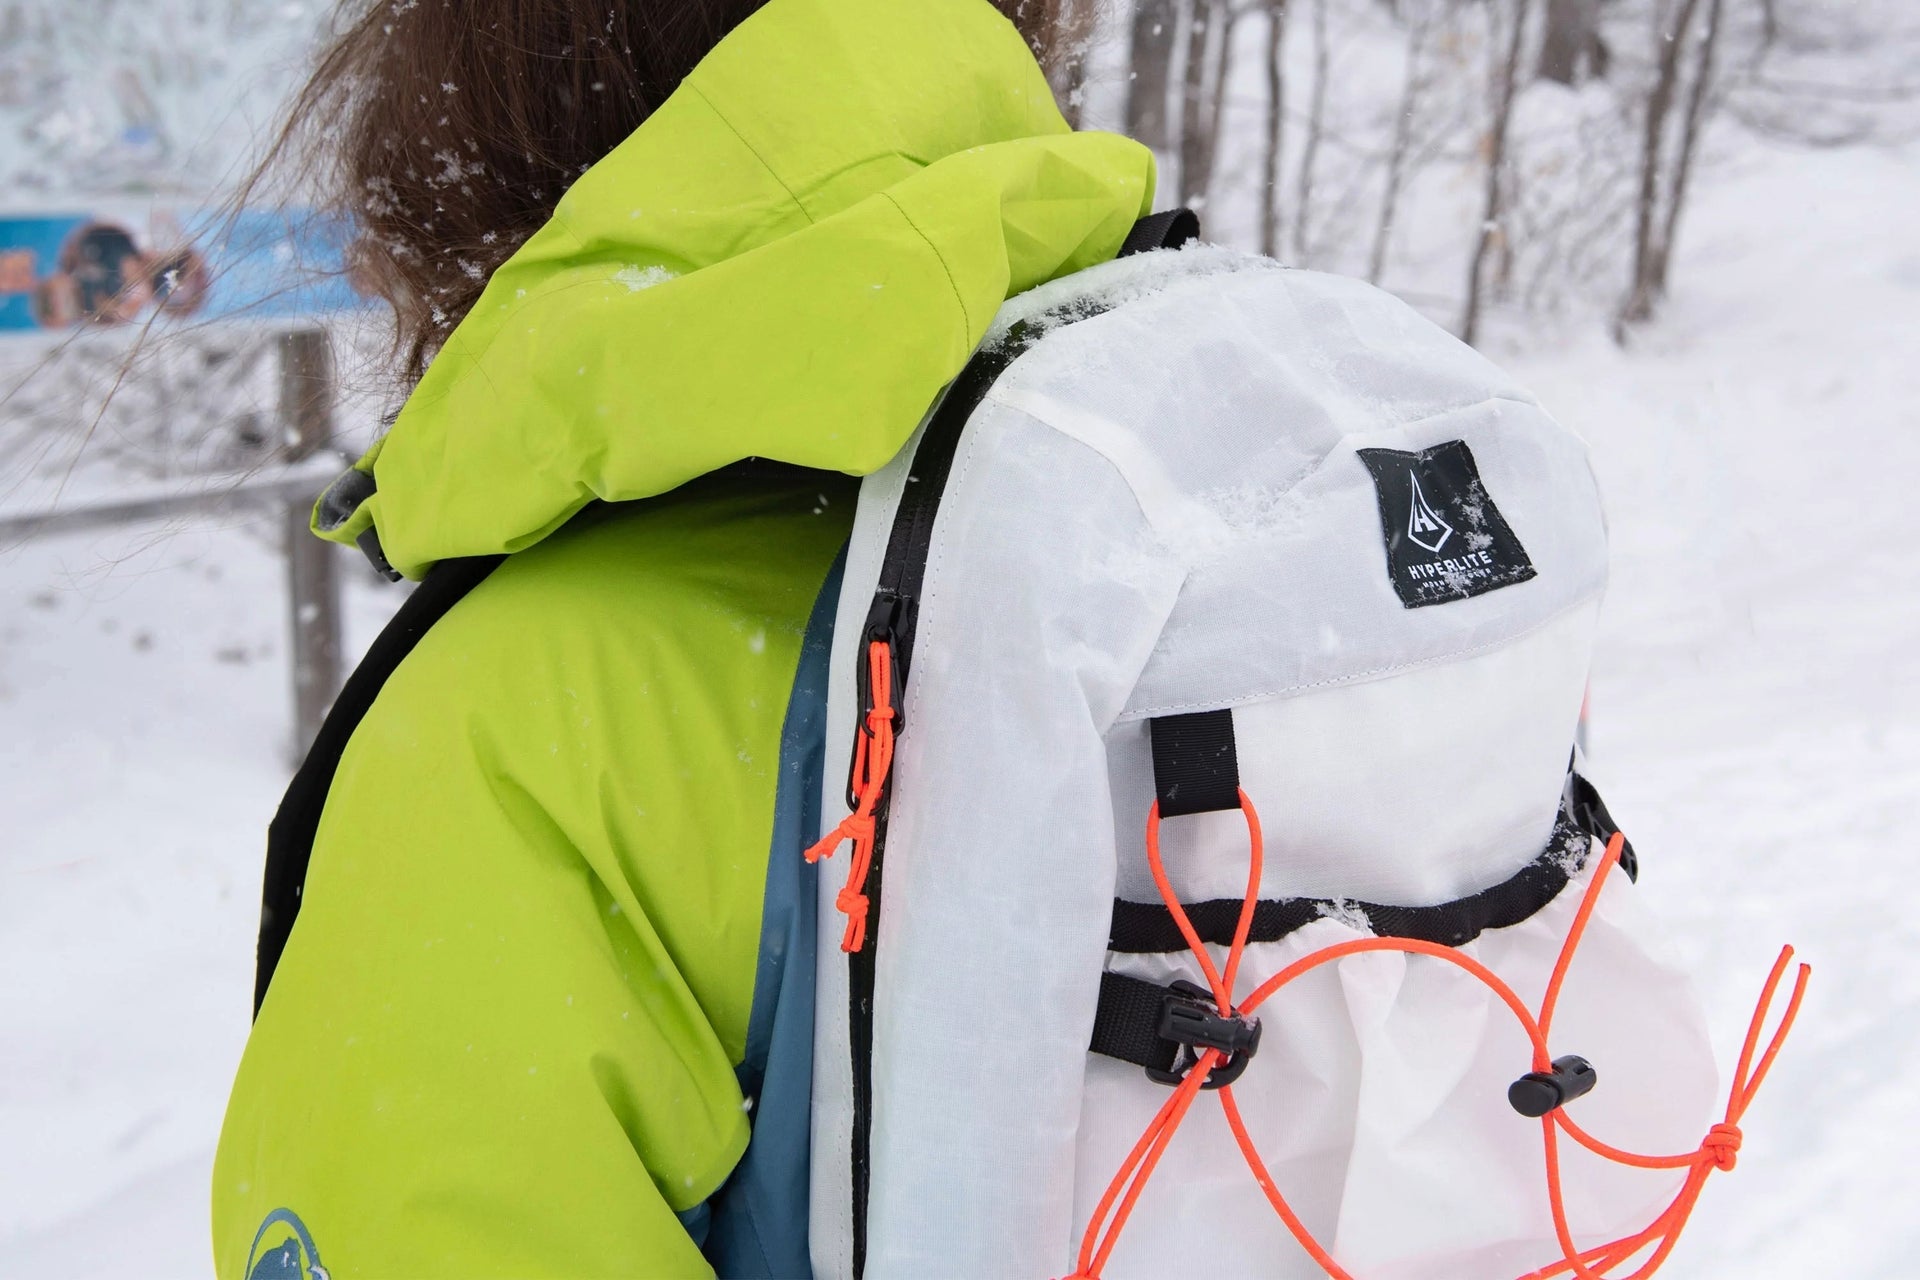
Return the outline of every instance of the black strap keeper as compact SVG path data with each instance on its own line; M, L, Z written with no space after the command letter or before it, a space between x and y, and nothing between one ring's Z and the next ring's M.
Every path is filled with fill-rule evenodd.
M1239 808L1240 781L1231 709L1152 718L1149 722L1156 791L1161 818Z
M1161 249L1177 249L1200 235L1199 218L1191 209L1176 208L1147 216L1136 222L1116 256L1121 257Z

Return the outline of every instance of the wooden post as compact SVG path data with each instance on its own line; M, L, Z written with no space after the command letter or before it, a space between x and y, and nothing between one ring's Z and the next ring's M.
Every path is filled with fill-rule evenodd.
M335 546L314 537L308 529L312 495L288 500L281 514L288 570L294 723L293 750L296 759L305 756L341 684L341 627L340 586ZM282 338L279 408L287 461L298 461L329 442L333 434L334 368L330 343L323 329L292 331Z

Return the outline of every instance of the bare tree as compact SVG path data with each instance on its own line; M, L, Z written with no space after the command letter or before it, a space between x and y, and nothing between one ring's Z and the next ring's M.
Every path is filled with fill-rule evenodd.
M1327 0L1311 0L1313 48L1313 75L1302 155L1298 174L1293 223L1293 239L1295 256L1303 265L1307 262L1315 169L1325 128L1325 114L1330 54L1327 27Z
M1130 77L1126 111L1126 134L1153 148L1164 151L1171 145L1168 105L1177 23L1176 0L1136 0L1131 20Z
M1214 0L1217 11L1213 59L1207 113L1203 123L1205 141L1201 161L1197 197L1203 204L1210 193L1213 175L1216 170L1227 112L1227 97L1230 81L1234 34L1244 10L1235 7L1233 0Z
M1639 189L1635 209L1635 233L1630 287L1617 319L1616 336L1623 334L1626 325L1648 319L1664 289L1668 254L1661 232L1664 227L1662 186L1666 168L1665 147L1668 123L1679 87L1685 46L1700 0L1677 0L1677 6L1662 3L1655 12L1656 58L1655 78L1647 97L1643 127ZM1710 70L1710 47L1702 66Z
M1377 284L1383 272L1413 141L1414 122L1419 106L1425 72L1421 64L1432 20L1431 6L1421 2L1419 10L1408 26L1404 80L1393 127L1383 194L1368 266L1368 280Z
M1207 55L1217 0L1190 0L1182 84L1182 104L1179 145L1180 161L1180 190L1183 205L1203 204L1210 177L1207 147L1210 125L1207 119Z
M1263 158L1261 210L1261 253L1270 257L1277 256L1281 237L1281 211L1280 188L1283 155L1285 102L1284 45L1289 0L1265 0L1268 24L1265 64L1267 90Z
M1483 305L1485 260L1502 234L1501 222L1504 210L1508 142L1513 106L1517 93L1520 62L1524 46L1529 0L1513 0L1506 53L1496 73L1494 112L1487 142L1487 164L1483 212L1469 271L1467 299L1461 325L1461 339L1471 344L1476 340Z
M1678 226L1687 195L1699 138L1703 130L1715 81L1716 52L1720 39L1724 0L1709 0L1706 26L1699 39L1694 75L1682 128L1681 145L1674 172L1658 258L1657 285L1662 294L1666 291L1672 251L1677 239Z

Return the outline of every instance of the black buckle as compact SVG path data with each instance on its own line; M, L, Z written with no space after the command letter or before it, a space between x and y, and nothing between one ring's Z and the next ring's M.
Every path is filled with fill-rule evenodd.
M1179 1046L1172 1069L1145 1068L1148 1078L1171 1087L1180 1084L1197 1063L1203 1050L1214 1049L1226 1055L1225 1059L1214 1066L1201 1086L1203 1090L1219 1089L1236 1081L1257 1051L1262 1029L1259 1018L1220 1014L1211 992L1191 982L1182 980L1172 983L1162 1006L1158 1029L1159 1036Z
M1578 772L1572 772L1569 776L1566 800L1569 812L1579 827L1605 845L1622 831L1592 783ZM1637 856L1631 842L1623 837L1619 861L1622 870L1630 881L1637 882L1638 868Z

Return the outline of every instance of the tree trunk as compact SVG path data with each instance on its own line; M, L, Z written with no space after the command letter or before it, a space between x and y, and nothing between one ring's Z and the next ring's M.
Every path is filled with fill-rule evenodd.
M1506 54L1499 70L1494 117L1491 128L1483 215L1470 267L1468 285L1468 296L1461 326L1461 338L1470 345L1476 341L1483 302L1485 260L1501 233L1501 220L1505 212L1504 185L1507 146L1512 110L1516 94L1530 0L1514 0L1512 23Z
M1174 0L1136 0L1131 23L1130 78L1126 114L1126 133L1154 150L1168 150L1171 142L1168 117L1169 91L1176 34L1177 8Z
M1600 69L1592 65L1594 49L1598 42L1599 0L1546 0L1543 40L1537 65L1537 74L1540 78L1571 86L1579 83L1589 74L1598 74Z
M1667 209L1652 272L1656 300L1665 297L1672 254L1676 241L1679 222L1686 199L1699 137L1706 119L1715 76L1715 60L1724 0L1709 0L1706 25L1699 37L1695 72L1685 112L1680 147L1669 186Z
M1661 182L1666 128L1677 87L1682 48L1699 0L1679 0L1678 13L1669 23L1670 11L1664 7L1656 14L1655 31L1657 47L1656 76L1647 101L1642 144L1641 179L1636 201L1635 234L1631 284L1616 325L1616 337L1626 325L1649 318L1657 296L1658 217L1661 206Z
M1213 0L1219 10L1214 25L1219 30L1214 52L1214 61L1208 111L1205 122L1205 144L1201 170L1205 177L1205 183L1197 193L1195 209L1203 208L1210 194L1212 179L1217 167L1227 107L1226 102L1232 62L1232 45L1240 14L1234 7L1231 0Z
M1308 265L1308 245L1312 212L1312 199L1317 157L1323 133L1329 62L1327 23L1327 0L1312 0L1313 72L1306 132L1297 184L1293 230L1294 253L1298 265Z
M1418 109L1421 86L1421 61L1432 11L1424 5L1408 29L1405 77L1394 127L1380 212L1369 260L1368 281L1377 284L1383 273L1412 142L1414 116Z
M1190 206L1198 202L1203 203L1209 181L1207 148L1208 134L1206 81L1207 77L1209 40L1213 24L1214 0L1191 0L1187 25L1188 36L1183 70L1180 130L1180 181L1181 203Z
M1055 35L1057 53L1054 59L1054 71L1050 77L1061 112L1073 128L1080 127L1084 106L1084 96L1091 42L1098 23L1098 0L1064 0Z
M1268 32L1265 67L1267 87L1262 197L1261 252L1270 258L1278 255L1281 236L1281 211L1280 188L1283 154L1285 90L1284 67L1284 41L1289 0L1267 0Z

